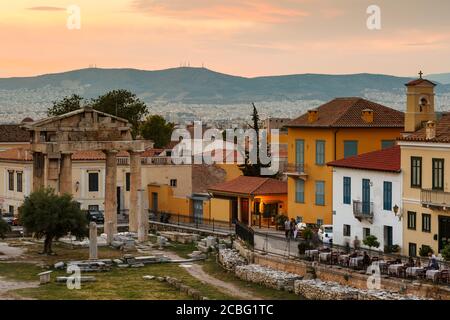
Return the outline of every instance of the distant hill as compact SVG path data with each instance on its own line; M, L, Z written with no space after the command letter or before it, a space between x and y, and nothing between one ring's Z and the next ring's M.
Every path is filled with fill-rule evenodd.
M110 90L121 88L128 89L135 93L147 102L178 102L186 104L220 104L247 103L252 101L315 100L321 100L325 101L339 96L365 96L367 92L387 94L404 94L404 85L410 78L371 74L332 75L306 74L249 78L228 75L201 68L184 67L157 71L147 71L132 69L108 69L90 68L54 74L41 75L33 77L5 78L0 78L0 90L10 91L14 90L15 94L20 95L22 90L28 93L38 94L40 101L47 104L55 92L60 94L77 93L88 98L95 97ZM440 85L437 89L438 93L450 93L450 84ZM39 93L46 93L42 97Z
M427 76L427 78L433 81L435 81L444 84L450 84L450 73L442 73L440 74L434 74Z

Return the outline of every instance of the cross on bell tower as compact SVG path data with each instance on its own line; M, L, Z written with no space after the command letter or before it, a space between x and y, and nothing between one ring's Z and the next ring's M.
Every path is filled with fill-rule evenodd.
M418 75L419 73L419 79L423 79L423 72L421 71L419 71Z

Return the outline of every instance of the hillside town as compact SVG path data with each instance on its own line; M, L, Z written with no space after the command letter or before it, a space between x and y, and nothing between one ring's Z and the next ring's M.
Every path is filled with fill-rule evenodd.
M244 299L258 299L265 292L240 288L234 281L266 287L272 297L280 293L310 299L366 300L389 299L450 299L449 275L450 257L450 113L435 110L435 83L424 78L421 71L419 77L405 84L405 112L358 97L339 97L301 113L297 118L260 118L255 105L249 128L256 131L255 141L248 135L239 143L239 137L223 141L224 129L196 123L190 125L175 123L171 141L165 145L156 147L154 141L135 134L129 120L87 106L40 119L24 118L20 123L0 125L0 204L3 223L8 224L8 230L0 232L7 239L0 246L1 257L16 263L31 258L36 247L42 245L49 259L42 261L45 270L38 275L43 288L51 288L51 272L58 274L57 283L66 281L60 270L74 266L82 270L81 283L87 282L95 291L97 272L117 268L125 272L138 268L151 272L153 265L169 263L165 273L141 275L145 281L158 281L160 286L173 287L194 299L209 299L208 294ZM186 277L203 278L212 289L208 291L186 287ZM227 278L218 279L220 271L203 276L202 263L227 270ZM58 219L70 221L50 232L51 214L59 214ZM183 279L176 278L177 271L168 273L176 263L188 271ZM74 202L76 207L62 207L64 199ZM77 225L77 211L88 219ZM270 163L263 163L261 154L269 153ZM59 259L52 250L66 252ZM264 174L269 166L277 171ZM189 256L182 256L183 249L189 251ZM8 295L0 288L0 297Z

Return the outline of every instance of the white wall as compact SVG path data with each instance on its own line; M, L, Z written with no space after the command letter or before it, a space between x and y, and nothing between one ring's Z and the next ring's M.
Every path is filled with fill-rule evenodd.
M380 244L379 250L384 250L384 226L391 226L393 229L393 244L402 245L402 222L395 215L393 211L387 211L383 210L383 182L386 181L392 182L392 206L401 206L402 184L402 174L368 170L362 170L334 167L333 173L333 243L344 246L347 241L351 246L356 235L361 242L361 246L363 246L363 228L370 228L370 234L376 236ZM372 223L366 220L359 220L354 217L353 210L353 200L362 200L362 179L368 179L371 181L370 194L370 198L374 205L374 218ZM351 204L343 204L343 177L351 177ZM343 224L351 225L351 237L344 237L343 232Z

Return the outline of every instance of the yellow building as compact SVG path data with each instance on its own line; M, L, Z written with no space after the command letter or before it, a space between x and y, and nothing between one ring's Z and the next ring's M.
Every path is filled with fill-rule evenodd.
M436 124L434 109L434 90L435 84L427 80L421 78L407 84L408 92L407 110L405 122L406 133L398 142L401 148L401 164L403 172L403 208L401 208L403 225L403 243L402 254L413 256L419 255L420 248L428 246L437 254L446 244L450 243L450 114L446 112ZM411 134L415 129L419 130Z
M288 178L288 211L291 218L300 218L304 223L332 224L332 168L326 166L328 162L369 152L392 146L403 130L404 126L404 113L361 98L337 98L313 110L292 121L288 125L288 165L285 171Z

